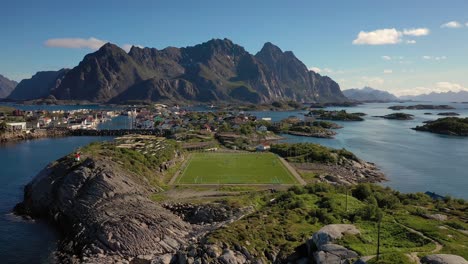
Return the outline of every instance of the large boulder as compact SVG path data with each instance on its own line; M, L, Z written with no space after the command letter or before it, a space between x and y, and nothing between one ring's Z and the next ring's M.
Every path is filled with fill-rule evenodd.
M342 238L346 234L355 235L360 234L359 230L353 225L349 224L330 224L332 225L327 225L321 228L320 230L313 234L312 238L309 241L309 245L313 242L316 247L319 248L323 245L337 240Z
M223 253L218 259L221 263L226 264L241 264L246 263L246 258L244 255L237 252L232 251L232 250L227 249L223 251Z
M457 255L445 254L432 254L434 255L429 255L424 257L421 259L421 263L426 264L468 264L468 260L467 262L463 257Z
M357 253L342 246L333 243L333 242L342 238L345 234L356 235L360 233L358 229L354 225L346 224L333 224L322 227L320 230L313 234L312 238L307 243L309 257L313 257L316 264L348 263L352 259L359 258Z

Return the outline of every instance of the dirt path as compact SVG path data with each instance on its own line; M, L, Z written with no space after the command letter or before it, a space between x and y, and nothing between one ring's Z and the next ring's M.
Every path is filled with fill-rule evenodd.
M430 241L436 245L436 248L429 253L436 253L443 249L443 245L433 239L429 237L428 237L421 232L414 229L398 222L399 221L394 220L397 224L401 226L410 232L418 235ZM410 259L413 263L420 264L421 264L418 254L419 252L411 252L406 254ZM362 260L367 261L377 256L375 255L367 255L369 256L365 256L361 257Z
M403 227L409 231L418 235L428 240L429 240L436 245L436 247L435 249L430 252L432 253L436 253L440 251L443 247L443 245L431 238L425 235L421 232L414 229L403 224L402 224L395 220L395 224L396 223ZM412 252L415 253L420 253L418 252Z
M169 182L168 185L173 185L179 176L182 171L184 170L187 165L187 163L190 159L192 154L188 154L183 163L179 169L174 175Z
M402 224L395 220L395 224L396 223L408 230L408 231L418 235L430 241L436 245L436 247L435 249L430 252L432 253L436 253L440 251L443 247L443 245L431 238L427 236L423 233L412 228L403 224ZM421 252L413 252L406 254L414 263L419 264L421 263L419 258L417 254Z
M280 160L283 164L291 173L295 178L301 185L306 185L306 183L294 168L285 160L281 157L279 157Z

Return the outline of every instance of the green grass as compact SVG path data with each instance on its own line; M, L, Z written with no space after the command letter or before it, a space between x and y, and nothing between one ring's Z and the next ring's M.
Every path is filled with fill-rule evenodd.
M280 161L277 156L271 153L193 153L191 157L177 182L180 184L297 184L296 180Z

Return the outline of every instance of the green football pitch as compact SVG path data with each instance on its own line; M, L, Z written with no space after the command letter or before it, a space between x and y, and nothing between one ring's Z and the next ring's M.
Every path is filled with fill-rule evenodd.
M293 175L289 171L282 163L277 156L271 153L193 153L185 166L175 184L296 184L297 182Z

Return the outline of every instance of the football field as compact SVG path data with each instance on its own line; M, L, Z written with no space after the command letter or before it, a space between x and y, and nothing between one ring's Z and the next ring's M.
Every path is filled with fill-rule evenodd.
M176 184L296 184L297 182L294 177L275 154L269 153L192 153L190 158L185 165L176 181Z

